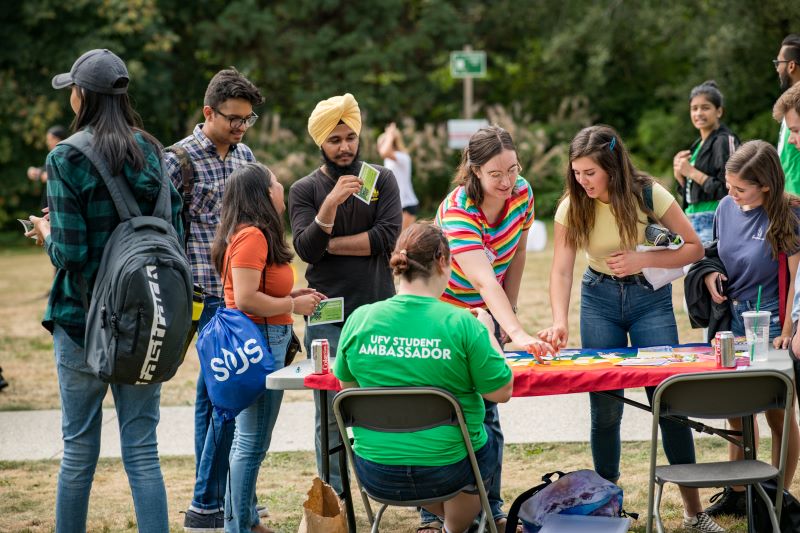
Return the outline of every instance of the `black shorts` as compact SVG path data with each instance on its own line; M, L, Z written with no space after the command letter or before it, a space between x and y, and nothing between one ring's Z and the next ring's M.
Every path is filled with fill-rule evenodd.
M413 216L416 216L418 212L418 205L419 204L405 207L401 208L403 212Z

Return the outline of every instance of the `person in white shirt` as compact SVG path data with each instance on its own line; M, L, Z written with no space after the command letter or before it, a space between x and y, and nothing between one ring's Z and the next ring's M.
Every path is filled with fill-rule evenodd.
M412 182L412 160L403 141L401 133L395 123L390 123L386 128L383 134L379 136L377 144L380 156L384 158L384 166L393 172L398 184L402 209L402 226L403 230L416 221L419 201L414 192Z

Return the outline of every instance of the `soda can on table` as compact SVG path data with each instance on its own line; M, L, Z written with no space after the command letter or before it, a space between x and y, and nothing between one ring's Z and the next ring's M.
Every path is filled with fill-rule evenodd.
M730 331L721 331L716 333L715 337L716 341L715 350L716 362L718 367L731 368L736 367L735 358L735 342L733 333Z
M325 374L329 373L329 341L326 339L317 339L311 342L311 357L315 374Z

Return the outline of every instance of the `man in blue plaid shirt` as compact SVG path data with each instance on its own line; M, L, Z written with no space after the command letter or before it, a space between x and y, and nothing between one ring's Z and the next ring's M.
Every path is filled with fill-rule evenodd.
M245 133L258 117L253 111L253 107L262 104L264 99L257 88L239 72L232 68L218 72L211 80L205 93L203 111L205 122L196 126L191 135L175 143L187 152L192 168L191 204L184 216L188 223L186 247L193 272L194 283L204 286L206 293L203 311L198 326L199 330L209 321L223 301L223 292L220 277L211 263L210 250L220 217L221 205L227 179L234 170L246 163L256 161L252 151L241 142ZM193 498L185 517L184 529L191 533L222 532L224 528L224 500L228 470L228 458L234 432L235 420L225 424L214 414L205 385L202 370L198 379L195 407L195 433L196 477ZM180 161L175 152L166 151L164 157L167 172L176 188L183 193L183 180Z

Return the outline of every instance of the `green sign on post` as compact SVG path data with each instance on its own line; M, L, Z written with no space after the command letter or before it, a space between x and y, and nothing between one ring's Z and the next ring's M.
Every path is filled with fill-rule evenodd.
M457 78L485 77L486 73L486 53L483 51L468 51L462 50L460 51L452 51L450 55L450 69L452 77Z

